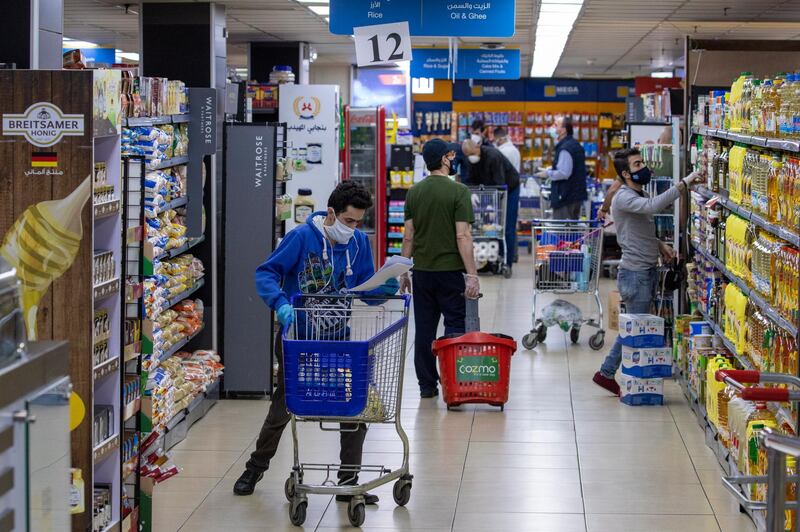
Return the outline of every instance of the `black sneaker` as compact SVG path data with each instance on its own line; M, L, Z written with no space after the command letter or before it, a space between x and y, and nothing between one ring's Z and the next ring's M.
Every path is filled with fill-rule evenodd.
M263 477L263 472L257 472L247 469L246 469L238 479L234 485L233 492L237 495L251 495L254 491L256 485Z
M421 398L433 398L438 396L439 394L438 388L434 388L433 390L421 391L422 392L420 394Z
M376 505L379 501L379 496L372 494L366 493L363 495L366 505ZM345 502L349 503L353 496L349 495L336 495L336 502Z

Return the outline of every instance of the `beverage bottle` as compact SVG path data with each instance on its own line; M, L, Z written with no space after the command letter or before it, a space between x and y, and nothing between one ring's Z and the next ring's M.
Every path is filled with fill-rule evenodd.
M791 112L792 86L795 79L795 74L790 74L786 77L786 81L781 86L778 93L780 103L778 115L778 129L779 137L784 138L789 138L793 133L793 119Z
M752 83L751 96L749 104L747 107L745 124L748 132L757 133L759 129L759 120L762 110L763 89L762 80L754 79Z
M737 107L738 107L736 115L737 125L734 129L740 131L749 131L749 119L750 107L753 91L753 78L751 72L745 72L743 75L741 96Z
M800 139L800 73L796 73L793 77L793 81L791 93L790 110L792 117L792 133L791 138Z
M785 80L780 74L776 79L771 80L764 97L763 116L764 129L763 134L769 137L778 137L777 122L777 118L780 105L779 92L781 87Z

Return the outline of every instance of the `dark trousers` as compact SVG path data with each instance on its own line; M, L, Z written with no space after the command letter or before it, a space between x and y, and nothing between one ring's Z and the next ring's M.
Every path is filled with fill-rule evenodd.
M462 271L437 272L415 271L413 278L413 298L415 322L415 368L421 392L428 392L436 389L439 378L435 358L432 352L432 344L435 339L440 317L444 315L445 334L463 334L465 330L465 319L466 311L464 295L465 283Z
M251 456L246 465L247 469L261 473L268 469L270 461L276 453L282 433L291 418L287 410L285 393L283 363L283 352L281 334L279 333L275 342L275 352L279 366L276 387L273 394L269 411L261 429L256 445L256 450L252 452ZM367 428L365 424L343 424L339 425L343 431L340 436L340 462L344 465L361 465L363 444L366 436ZM357 483L358 474L339 472L338 477L341 483Z
M520 192L520 188L518 185L515 189L508 191L506 211L505 230L505 240L508 249L505 252L507 265L512 266L518 252L517 239L517 224L519 208Z
M576 202L568 204L553 209L552 219L557 220L578 220L580 215L580 209L584 202Z

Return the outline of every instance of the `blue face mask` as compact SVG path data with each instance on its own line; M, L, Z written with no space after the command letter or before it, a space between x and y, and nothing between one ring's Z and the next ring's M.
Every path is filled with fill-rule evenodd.
M652 178L652 173L649 167L645 166L635 173L631 173L631 180L636 183L642 186L646 186L650 182Z

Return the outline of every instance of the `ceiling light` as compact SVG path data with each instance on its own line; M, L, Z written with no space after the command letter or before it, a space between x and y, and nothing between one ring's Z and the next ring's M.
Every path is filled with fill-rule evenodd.
M329 0L296 0L299 2L303 4L329 4Z
M120 59L125 59L130 61L134 61L138 62L139 60L139 53L119 52L116 54Z
M559 62L570 33L582 7L583 0L542 0L537 23L533 61L530 77L551 77Z
M308 7L311 11L318 15L323 16L328 16L330 12L330 7L326 5L324 6L320 6L312 5Z
M62 38L63 43L62 46L65 45L70 48L76 49L81 48L95 48L99 46L95 43L86 41L76 40L69 38Z
M670 71L655 71L651 73L651 77L654 78L672 78L674 74Z

